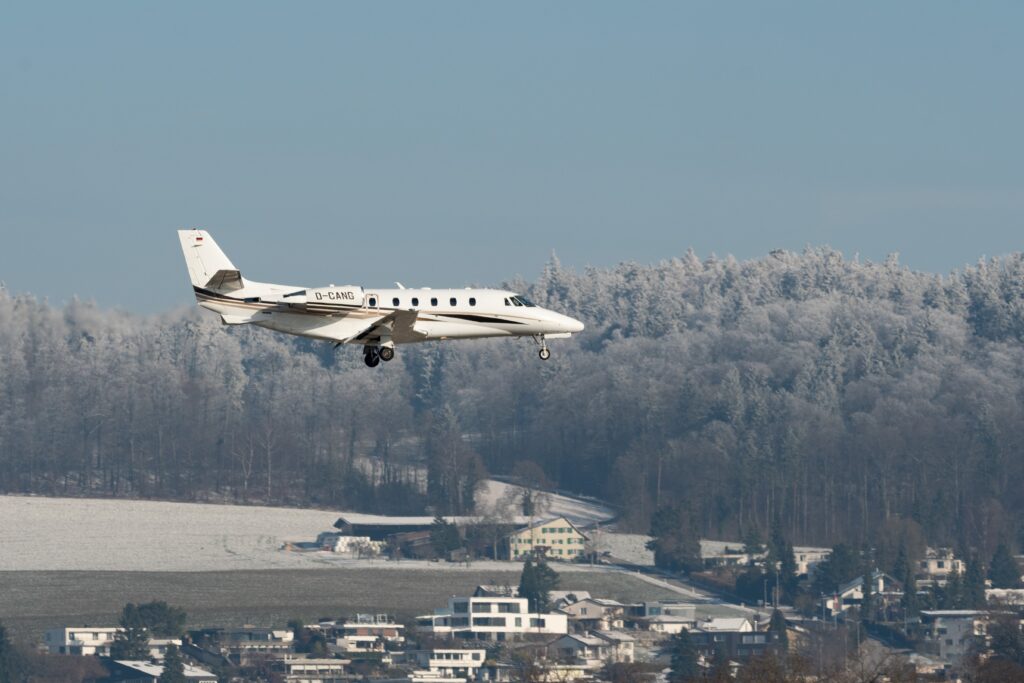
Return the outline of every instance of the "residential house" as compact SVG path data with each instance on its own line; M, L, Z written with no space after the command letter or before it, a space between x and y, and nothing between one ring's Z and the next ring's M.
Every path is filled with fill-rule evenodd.
M652 601L627 605L624 619L626 626L666 634L676 634L685 629L689 630L695 627L697 619L696 614L696 605L691 603L684 603Z
M568 615L571 623L578 630L586 631L617 628L624 628L623 618L626 606L614 600L599 598L587 598L562 606L560 610Z
M48 630L44 635L44 643L51 654L87 655L109 656L111 645L114 641L117 633L124 629L117 627L97 627L84 626L80 627L66 627Z
M566 634L548 645L549 657L561 663L577 663L589 669L599 669L608 657L608 642L588 633Z
M1003 606L1017 608L1024 608L1024 589L1004 589L994 588L985 590L986 599L989 605L998 606Z
M104 665L110 673L108 677L102 680L106 683L157 683L163 672L163 664L148 661L130 660L104 660ZM184 676L189 683L217 683L217 676L209 671L185 664L184 669Z
M513 532L507 536L507 556L514 560L521 560L536 554L541 554L550 559L559 560L574 560L582 555L587 538L577 527L564 517L557 517L535 523Z
M744 544L740 542L733 542L708 539L700 539L700 551L702 559L706 567L737 567L746 566L764 559L767 554L766 550L755 553L746 553Z
M421 668L409 676L412 681L466 681L475 679L486 658L486 649L432 649L415 651L408 653L408 658Z
M608 650L610 661L617 663L633 663L635 660L635 638L624 631L616 630L594 630L592 635L608 643Z
M962 574L966 571L964 562L956 557L952 549L948 548L927 548L924 558L919 561L916 573L918 587L922 588L935 585L943 586L952 573Z
M292 631L248 626L234 629L215 629L207 631L197 632L198 638L193 639L199 641L212 640L215 644L213 650L226 656L236 665L247 664L251 659L269 655L285 655L291 653L295 636Z
M479 640L511 640L530 635L566 634L568 630L568 618L564 613L530 613L527 598L470 596L449 598L447 608L438 609L434 614L417 617L417 627L427 632L437 635Z
M562 663L575 663L591 669L596 669L608 663L632 663L634 659L634 637L620 631L597 631L577 634L568 634L548 644L548 657Z
M837 588L833 594L821 597L823 612L830 618L843 614L853 607L860 607L863 599L864 581L863 577L858 576ZM902 596L902 585L892 577L876 569L872 574L874 595L881 600L883 606L894 603L898 603Z
M986 637L988 616L986 612L973 610L927 610L920 613L919 649L922 653L935 658L948 665L957 665L979 645L984 643Z
M285 683L349 683L351 679L345 672L345 667L350 664L351 660L326 658L305 658L297 656L286 656L274 662L272 668Z
M718 658L741 661L764 654L768 650L778 647L778 640L775 634L764 631L757 631L752 621L744 618L716 618L698 623L696 627L691 633L691 639L699 653L708 661Z
M795 546L793 549L793 554L796 565L796 572L798 576L808 576L812 575L816 566L831 555L831 548L803 546Z
M520 665L502 662L487 662L482 668L477 680L483 683L517 683L524 680L530 680L539 683L566 683L572 681L593 681L593 669L582 664L546 661L537 670L525 675ZM422 683L434 683L429 680ZM412 683L421 683L416 680Z
M331 630L335 642L328 646L332 651L343 652L383 652L390 646L397 647L406 641L403 625L395 623L394 617L388 614L357 614L350 620L342 624L335 624Z

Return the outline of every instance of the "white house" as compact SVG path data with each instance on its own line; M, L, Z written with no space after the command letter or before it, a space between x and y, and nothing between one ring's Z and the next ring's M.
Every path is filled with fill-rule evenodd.
M964 656L970 654L976 643L984 641L987 629L987 615L984 611L966 610L928 610L920 612L922 649L925 654L933 655L946 664L957 665Z
M448 607L437 610L434 614L417 617L417 624L420 629L438 635L480 640L494 640L501 641L515 639L530 635L566 634L568 630L568 619L565 613L530 613L527 598L470 596L449 598Z
M918 587L925 587L931 585L944 585L952 573L962 574L966 571L964 562L956 557L952 549L946 548L927 548L925 557L919 561L916 573L921 578L918 582Z
M796 571L797 575L811 575L817 565L831 555L831 548L803 546L795 546L793 549L793 554L796 565Z
M718 617L701 621L696 624L697 631L698 630L710 633L719 632L733 632L744 633L753 632L755 629L753 622L749 619L741 617L733 618L724 618Z
M684 630L690 630L696 627L696 617L684 614L658 614L638 621L638 623L646 625L648 630L654 632L668 634L677 634Z
M372 652L384 652L388 645L401 646L405 641L403 624L396 623L394 617L384 614L357 614L354 618L343 623L328 622L319 624L318 628L330 634L335 639L328 647L332 652L341 653Z
M848 610L852 607L859 607L863 599L864 578L859 576L838 587L835 592L822 598L823 605L828 617L833 617ZM873 593L877 596L892 598L901 589L893 578L882 572L875 570L872 575L873 583Z
M420 669L409 676L414 682L423 681L465 681L475 679L486 658L486 651L482 649L438 649L422 650L410 652L408 656Z
M44 642L50 654L90 655L109 656L111 645L115 639L116 634L124 630L119 627L67 627L47 630L44 636Z
M350 664L351 660L328 658L319 658L296 656L288 656L274 661L272 668L279 674L283 674L285 683L350 683L351 679L345 672L346 666Z

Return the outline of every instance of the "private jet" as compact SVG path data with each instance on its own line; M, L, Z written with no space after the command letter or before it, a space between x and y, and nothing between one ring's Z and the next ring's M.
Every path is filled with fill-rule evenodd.
M495 337L531 337L539 347L539 357L546 362L550 357L547 339L566 338L585 329L581 321L538 306L519 293L493 289L410 289L397 282L394 289L368 289L352 285L313 288L256 282L246 279L205 230L193 229L177 231L198 305L218 313L224 325L249 324L289 334L333 342L337 347L343 344L362 345L365 364L371 368L395 358L395 345L435 340L472 339Z

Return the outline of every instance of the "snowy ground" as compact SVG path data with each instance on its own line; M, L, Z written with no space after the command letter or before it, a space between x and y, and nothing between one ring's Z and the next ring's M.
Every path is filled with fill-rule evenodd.
M547 517L564 516L577 526L586 527L607 522L616 517L613 510L597 501L577 498L555 493L547 493L542 495L537 517ZM515 485L489 479L477 492L475 498L478 508L492 510L505 504L514 497Z
M125 500L52 498L28 496L0 496L0 571L47 570L208 571L243 569L295 569L340 567L415 568L438 568L436 563L404 561L400 562L343 559L325 551L295 552L281 550L286 543L314 541L320 532L331 529L340 512L283 508ZM611 518L612 512L599 504L552 494L549 514L565 514L581 525ZM507 494L508 485L493 481L482 495L484 503ZM473 562L472 569L512 570L520 567L516 563ZM460 571L458 566L444 565L447 571Z
M650 536L639 534L614 533L603 530L596 530L587 533L595 550L600 553L608 552L614 559L640 566L654 566L654 553L646 548L646 543L652 540Z

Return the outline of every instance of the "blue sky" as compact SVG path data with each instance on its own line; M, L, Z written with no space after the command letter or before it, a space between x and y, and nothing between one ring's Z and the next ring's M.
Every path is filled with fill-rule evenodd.
M774 249L823 244L876 260L895 250L914 269L941 271L1021 248L1024 223L1024 91L1022 87L1024 3L606 2L553 3L24 3L5 7L0 36L0 278L13 291L30 291L59 304L74 295L137 311L162 310L192 302L174 232L177 227L207 227L248 277L289 283L460 286L536 276L553 249L571 267L662 260L687 250L750 258Z

